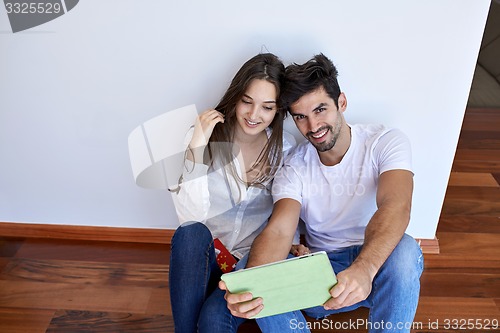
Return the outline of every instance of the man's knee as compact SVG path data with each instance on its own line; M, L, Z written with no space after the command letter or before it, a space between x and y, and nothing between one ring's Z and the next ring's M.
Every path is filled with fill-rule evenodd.
M413 237L405 234L385 263L382 267L382 269L386 270L397 279L410 282L419 279L423 269L423 255L420 247Z

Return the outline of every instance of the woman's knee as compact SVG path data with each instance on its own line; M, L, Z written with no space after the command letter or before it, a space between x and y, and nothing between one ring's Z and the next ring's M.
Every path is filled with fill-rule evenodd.
M200 245L204 248L213 241L212 235L209 229L203 223L197 222L186 222L179 226L176 230L172 238L171 245L172 251L177 248L187 246L192 250L194 246Z

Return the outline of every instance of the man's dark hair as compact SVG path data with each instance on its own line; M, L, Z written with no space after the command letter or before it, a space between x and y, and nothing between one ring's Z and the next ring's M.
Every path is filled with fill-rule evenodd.
M304 64L300 65L295 63L288 66L285 72L285 80L280 97L280 105L290 111L290 106L303 96L318 89L322 86L327 93L334 101L338 109L338 101L341 91L337 79L338 73L336 68L333 64L331 60L321 53L315 56Z

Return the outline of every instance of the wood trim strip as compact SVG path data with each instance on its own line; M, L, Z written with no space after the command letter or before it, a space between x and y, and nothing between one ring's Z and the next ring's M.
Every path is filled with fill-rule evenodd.
M0 222L0 236L22 238L40 238L63 239L79 240L102 241L131 242L138 243L170 244L175 230L166 229L133 228L113 227L91 226L61 225L4 222Z
M436 238L432 239L416 239L420 246L424 254L440 254L439 240Z
M86 226L64 225L22 223L4 222L0 222L0 236L6 237L27 238L69 239L74 240L105 241L128 242L139 243L170 244L175 230L171 229L126 228L118 227ZM433 239L417 239L421 247L424 254L439 254L439 241L435 238Z

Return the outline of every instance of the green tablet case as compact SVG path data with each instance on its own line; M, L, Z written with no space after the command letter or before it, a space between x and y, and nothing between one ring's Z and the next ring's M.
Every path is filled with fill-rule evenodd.
M254 298L261 297L263 301L264 309L253 318L258 318L316 306L322 305L331 297L329 291L337 282L336 278L327 255L324 251L311 254L278 262L223 274L221 278L226 284L228 290L232 293L251 292Z

